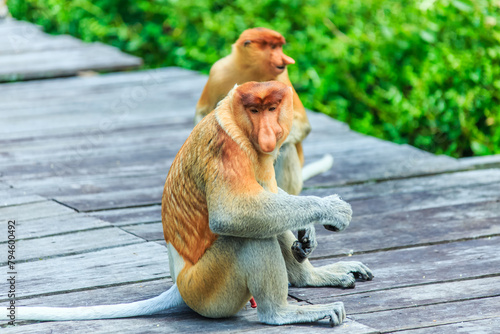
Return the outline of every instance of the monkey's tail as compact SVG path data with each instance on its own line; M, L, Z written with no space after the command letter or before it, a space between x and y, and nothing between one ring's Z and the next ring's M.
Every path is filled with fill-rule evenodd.
M314 162L310 164L304 166L302 170L302 177L303 181L305 181L309 179L330 169L333 165L334 160L331 154L325 154L321 159Z
M141 301L124 304L106 305L68 308L60 307L20 307L17 309L18 313L17 318L21 320L82 320L105 319L130 317L154 314L176 306L185 305L180 294L176 284L174 284L171 288L158 296L153 298Z

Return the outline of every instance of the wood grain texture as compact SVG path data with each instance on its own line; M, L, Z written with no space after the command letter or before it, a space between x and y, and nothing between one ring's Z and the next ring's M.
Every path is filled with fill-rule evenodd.
M12 19L7 20L0 20L0 35L4 36L0 40L0 82L76 75L79 71L90 70L102 71L107 70L120 70L139 67L142 63L142 59L125 54L115 48L98 43L86 44L68 36L51 36L43 33L37 28L25 22L19 22Z

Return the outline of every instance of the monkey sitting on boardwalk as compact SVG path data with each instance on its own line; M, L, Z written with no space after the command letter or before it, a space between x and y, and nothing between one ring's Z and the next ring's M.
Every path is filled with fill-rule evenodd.
M293 259L290 247L294 239L291 229L305 228L315 223L322 224L339 232L348 226L352 212L350 206L336 195L323 198L290 195L278 188L273 165L280 147L291 131L293 116L293 91L287 85L277 82L249 82L235 88L193 131L175 158L166 180L162 201L162 218L165 238L168 245L171 272L175 285L159 296L143 301L126 304L71 308L18 308L19 319L52 320L69 320L125 317L152 314L184 303L201 315L212 318L228 317L237 313L254 296L259 306L257 310L259 319L264 323L276 325L315 321L326 318L335 326L345 320L345 311L342 303L297 306L287 304L288 281L296 286L349 286L353 274L369 281L372 277L370 270L359 262L343 262L315 268L307 261L299 263Z
M284 54L282 48L285 43L285 38L277 32L266 28L254 28L245 30L233 45L231 54L219 60L212 66L208 80L196 107L195 124L199 121L216 107L217 103L223 98L235 84L241 84L251 81L267 81L276 80L284 83L293 89L293 113L294 121L289 135L281 147L279 156L275 163L275 169L278 186L289 194L297 195L301 192L304 181L331 168L333 161L332 155L327 155L322 159L303 167L304 161L302 142L310 132L311 128L305 109L293 87L289 79L287 65L294 64L295 60ZM315 237L315 231L313 227L298 231L299 239L293 245L293 254L299 262L304 261L317 245Z

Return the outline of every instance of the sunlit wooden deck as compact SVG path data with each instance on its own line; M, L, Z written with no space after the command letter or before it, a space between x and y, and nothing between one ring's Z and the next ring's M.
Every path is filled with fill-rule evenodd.
M177 67L154 70L107 74L88 77L56 78L67 73L46 75L43 70L30 78L54 77L50 79L0 84L0 214L2 225L0 261L3 283L7 276L7 221L16 220L16 305L76 306L128 302L155 296L171 286L167 253L161 227L160 204L163 184L172 160L191 130L195 104L207 79L204 75ZM355 289L319 288L289 288L290 302L304 304L344 301L349 318L344 325L331 329L327 321L294 326L273 327L259 324L255 310L248 307L231 319L204 319L188 309L175 309L156 316L128 319L68 322L17 322L15 327L3 325L4 333L91 333L265 332L385 333L397 331L404 333L496 333L500 325L500 156L460 159L433 155L406 145L397 145L351 131L346 125L318 113L309 113L313 129L304 146L307 161L313 161L329 151L336 159L332 170L307 182L303 194L323 196L338 193L352 205L355 214L349 228L337 235L318 226L319 245L312 257L313 264L320 265L343 260L359 260L369 266L376 276L372 282L358 282ZM21 72L6 74L0 49L0 78L22 78ZM1 307L8 307L7 284L1 283L0 294ZM100 70L98 66L86 65L84 70Z

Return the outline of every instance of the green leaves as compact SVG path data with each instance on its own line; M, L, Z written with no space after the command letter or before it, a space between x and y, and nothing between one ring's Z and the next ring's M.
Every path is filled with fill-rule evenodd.
M102 41L144 58L147 67L175 65L207 73L213 63L230 52L230 46L244 29L259 26L275 29L287 37L285 52L296 60L297 64L289 67L290 77L306 106L347 122L355 130L400 143L408 143L429 151L456 157L500 153L500 2L491 0L433 0L411 1L345 0L330 1L326 0L237 0L232 2L221 0L74 0L8 0L13 16L40 24L52 33L69 33L88 41Z

